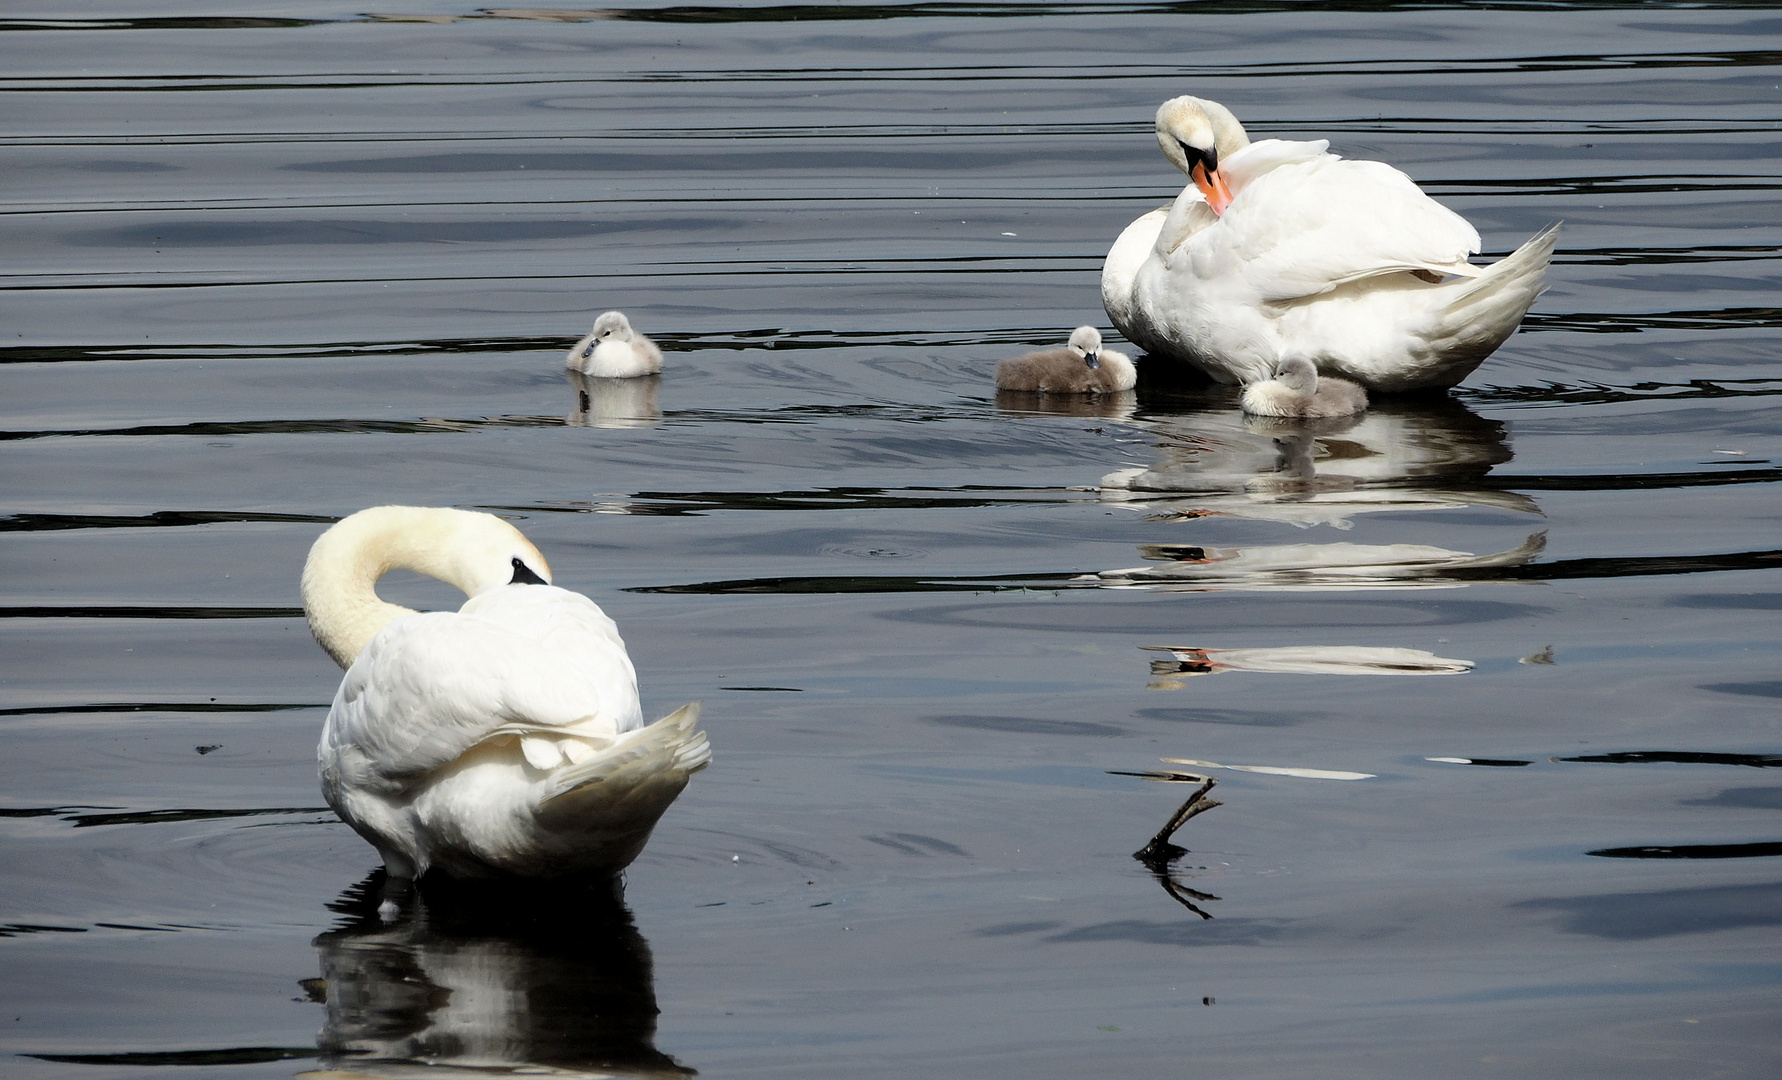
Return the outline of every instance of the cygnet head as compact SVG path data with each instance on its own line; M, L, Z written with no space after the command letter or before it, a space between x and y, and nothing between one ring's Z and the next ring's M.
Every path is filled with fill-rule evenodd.
M1221 158L1249 145L1249 139L1241 124L1230 111L1218 103L1190 96L1182 96L1167 101L1159 107L1155 122L1157 139L1166 158L1194 181L1216 214L1221 214L1233 197L1219 168Z
M1076 328L1070 336L1068 347L1084 359L1088 368L1095 369L1099 367L1099 355L1102 344L1101 336L1098 329L1088 324Z
M1274 379L1290 390L1303 395L1310 396L1316 392L1318 377L1315 366L1308 360L1302 357L1292 357L1279 362L1274 371Z
M600 315L594 322L590 336L581 354L583 358L590 358L597 347L608 342L628 342L633 340L633 332L626 316L620 311L608 311Z

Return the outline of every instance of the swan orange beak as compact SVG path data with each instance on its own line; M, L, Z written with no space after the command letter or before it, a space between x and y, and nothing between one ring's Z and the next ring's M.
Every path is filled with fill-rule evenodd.
M1191 177L1216 215L1222 215L1234 198L1227 185L1223 176L1216 168L1209 172L1203 162L1196 161L1192 168Z

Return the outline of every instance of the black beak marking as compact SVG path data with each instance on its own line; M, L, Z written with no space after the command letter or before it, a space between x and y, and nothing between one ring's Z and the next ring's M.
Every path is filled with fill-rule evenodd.
M1192 169L1192 164L1201 163L1209 174L1218 170L1218 151L1216 146L1203 150L1180 139L1176 139Z
M509 584L533 584L542 585L549 583L533 571L518 557L513 557L511 561L513 573Z

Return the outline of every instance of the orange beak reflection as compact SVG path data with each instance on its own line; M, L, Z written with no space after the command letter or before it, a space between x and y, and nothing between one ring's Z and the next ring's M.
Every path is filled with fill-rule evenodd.
M1216 169L1208 172L1203 163L1197 162L1192 166L1191 177L1216 215L1222 215L1234 198L1228 187L1222 174Z

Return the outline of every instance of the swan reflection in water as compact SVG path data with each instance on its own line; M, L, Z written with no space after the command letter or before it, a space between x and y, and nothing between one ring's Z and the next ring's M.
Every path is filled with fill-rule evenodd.
M615 884L503 886L427 880L395 921L383 922L377 912L386 887L381 869L329 906L346 917L343 925L314 939L322 975L302 983L310 996L326 1005L326 1022L318 1040L322 1070L299 1075L314 1080L360 1077L424 1077L495 1073L576 1077L685 1077L697 1074L654 1047L657 1017L651 954Z
M565 417L568 426L607 428L640 428L653 426L661 421L663 415L658 403L660 376L652 375L630 378L603 378L588 376L572 368L564 370L573 394L573 410Z
M1482 556L1433 546L1409 544L1369 545L1338 543L1217 548L1172 544L1140 544L1141 556L1158 561L1158 565L1102 571L1093 576L1113 587L1141 587L1166 591L1192 591L1241 588L1251 590L1335 590L1401 588L1460 588L1470 579L1462 571L1519 566L1532 561L1545 547L1545 532L1536 532L1512 549Z
M1243 416L1229 408L1155 418L1146 426L1161 439L1156 463L1110 473L1101 483L1105 500L1138 503L1184 517L1226 515L1275 520L1307 527L1323 524L1347 530L1349 514L1478 505L1539 514L1536 503L1520 494L1481 487L1478 483L1493 467L1513 459L1504 424L1481 418L1454 400L1409 403L1388 400L1361 416L1314 420Z
M1162 438L1156 463L1108 474L1101 483L1102 498L1168 522L1227 517L1348 531L1356 515L1482 507L1539 516L1539 507L1528 497L1480 484L1492 467L1512 459L1504 424L1477 416L1455 401L1420 403L1387 402L1363 416L1318 420L1243 417L1227 408L1152 420L1148 426ZM1459 587L1483 569L1524 565L1544 550L1545 531L1535 531L1512 549L1482 555L1423 544L1311 543L1230 548L1180 543L1141 544L1140 555L1158 565L1105 571L1089 577L1117 587L1191 591L1206 589L1339 589L1401 587Z

